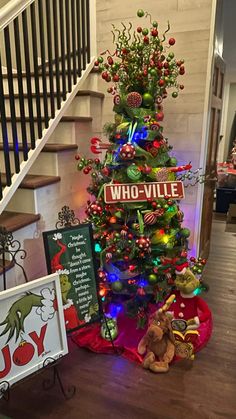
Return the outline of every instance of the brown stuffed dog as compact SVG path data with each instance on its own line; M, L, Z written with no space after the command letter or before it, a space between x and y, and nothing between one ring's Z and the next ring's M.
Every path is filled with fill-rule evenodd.
M143 361L143 367L157 373L160 372L167 372L169 369L169 364L173 358L175 354L175 340L171 325L171 320L166 311L172 302L175 296L171 296L169 300L165 304L162 308L157 311L154 315L146 333L141 340L138 346L138 354L143 355L147 352L145 357Z

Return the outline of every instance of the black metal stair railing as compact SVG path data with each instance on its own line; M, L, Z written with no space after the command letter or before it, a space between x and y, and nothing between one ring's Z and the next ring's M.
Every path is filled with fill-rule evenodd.
M0 121L1 125L0 134L0 152L3 156L0 169L0 198L1 200L4 184L10 187L12 180L12 174L19 173L21 160L28 160L28 151L35 148L36 140L42 138L43 129L48 128L50 119L54 118L56 110L61 108L62 101L66 99L67 93L71 92L82 72L90 62L90 0L35 0L6 26L2 30L0 34ZM9 155L13 151L13 160Z

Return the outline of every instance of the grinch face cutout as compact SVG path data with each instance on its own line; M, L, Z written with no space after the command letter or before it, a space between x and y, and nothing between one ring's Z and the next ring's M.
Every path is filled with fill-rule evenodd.
M196 278L194 274L190 269L191 268L185 268L183 272L179 273L177 273L175 281L175 284L178 290L184 294L191 294L195 289L199 287L200 283L198 279Z

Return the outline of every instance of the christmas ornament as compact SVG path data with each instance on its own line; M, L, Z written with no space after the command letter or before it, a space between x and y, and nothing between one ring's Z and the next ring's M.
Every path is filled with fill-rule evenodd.
M121 147L120 152L120 156L125 160L133 159L135 156L135 149L133 145L131 144L125 144Z
M132 92L128 94L126 100L128 106L132 108L137 108L141 106L142 102L142 96L137 92Z
M169 177L169 172L167 168L161 168L161 169L157 171L156 176L156 180L159 182L167 181Z
M148 225L152 225L156 223L157 221L157 217L155 213L156 212L149 212L150 213L146 213L144 216L144 223Z
M123 285L121 281L117 280L118 281L115 281L111 283L111 287L114 292L119 292L123 289Z
M184 228L182 229L181 229L180 233L182 237L187 238L189 237L191 233L189 229L188 228Z
M127 174L130 179L134 181L138 181L142 176L142 174L138 167L134 164L133 164L129 166L128 166L127 170Z
M155 274L149 274L148 276L148 280L149 284L156 284L158 279L157 275Z
M89 204L88 208L87 208L86 212L88 215L99 216L102 214L103 210L102 206L96 201L93 203Z
M148 252L150 247L151 243L149 238L144 236L139 237L141 238L136 239L136 244L139 249L145 252Z
M106 320L103 320L101 328L101 335L103 339L110 341L116 339L116 338L118 335L118 329L116 319L111 318L107 316L106 315Z
M148 107L152 106L152 105L154 102L153 96L149 93L147 92L143 94L142 99L143 105L144 107Z

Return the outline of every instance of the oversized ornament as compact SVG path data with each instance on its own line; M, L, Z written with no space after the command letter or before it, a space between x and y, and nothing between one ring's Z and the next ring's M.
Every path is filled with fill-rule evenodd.
M145 252L148 252L150 248L151 243L149 238L144 236L139 237L141 238L136 239L136 244L139 249Z
M142 174L139 168L135 164L131 164L133 165L128 166L127 171L127 175L130 179L134 181L138 181L141 178Z
M184 228L182 229L181 229L180 233L182 237L187 238L189 237L191 233L189 229L188 228Z
M116 339L117 335L118 335L118 331L116 319L110 318L106 316L106 320L103 321L101 328L101 334L102 338L108 341L112 341L112 340Z
M141 106L142 102L142 96L137 92L132 92L128 94L127 97L126 102L127 100L127 105L132 108L137 108Z
M93 216L101 216L101 215L103 211L103 209L101 205L96 201L92 203L88 206L88 207L86 211L87 214Z
M122 159L126 160L133 159L135 156L135 149L133 145L127 143L122 146L120 150L120 155Z

